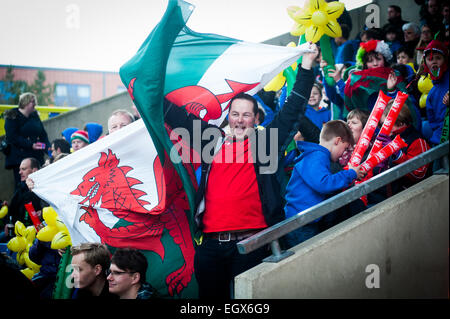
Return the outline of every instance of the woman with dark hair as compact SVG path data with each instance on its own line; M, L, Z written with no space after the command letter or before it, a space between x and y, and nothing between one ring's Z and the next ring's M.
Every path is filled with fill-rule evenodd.
M20 182L19 169L20 164L23 159L31 157L36 158L41 166L44 164L44 157L50 145L47 134L40 119L38 114L35 109L37 102L37 97L32 93L28 92L20 95L18 107L5 112L5 129L6 141L10 146L10 150L5 159L5 168L13 170L16 185Z

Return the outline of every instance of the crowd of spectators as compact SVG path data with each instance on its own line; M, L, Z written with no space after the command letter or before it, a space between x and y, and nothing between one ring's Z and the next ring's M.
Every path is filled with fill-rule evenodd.
M314 44L315 52L305 56L297 74L297 80L290 95L286 97L286 87L278 92L260 92L255 95L239 94L230 101L229 114L223 126L224 143L217 148L213 163L203 163L199 183L196 222L203 235L203 243L196 247L195 270L200 297L230 297L230 287L235 276L260 262L268 253L264 248L246 256L237 253L236 243L277 222L295 215L354 185L404 162L448 140L448 127L449 85L448 54L449 36L449 4L438 0L415 1L421 17L419 21L404 21L400 6L390 5L387 9L388 21L381 28L361 29L354 38L349 37L353 27L350 19L341 21L342 36L333 40L332 47L336 62L330 69ZM31 201L39 213L46 204L31 191L26 181L29 174L102 138L103 128L97 123L87 123L83 129L69 127L50 143L46 132L34 108L37 100L32 93L24 93L20 98L18 107L5 114L6 141L10 145L6 158L6 169L12 169L15 182L15 192L11 200L2 202L2 206L8 206L12 223L20 219L26 226L32 224L23 205ZM146 258L136 250L118 249L113 254L102 244L86 243L71 249L74 280L79 284L71 298L80 299L93 297L146 299L157 296L157 292L145 281L147 268ZM338 223L430 176L437 167L428 164L377 191L290 233L281 244L289 249ZM277 128L280 159L276 173L262 175L254 168L260 164L242 165L229 165L218 160L233 143L243 143L243 149L249 150L246 140L252 134L265 128ZM384 147L399 135L407 144L366 175L359 166L352 166L349 161L381 91L391 98L367 150L378 140ZM51 298L51 287L62 252L55 252L36 239L29 257L46 266L33 280L42 298ZM409 95L389 135L378 134L399 91ZM132 112L122 109L114 111L108 119L108 135L140 118L135 106ZM172 127L187 126L193 116L165 101L166 120ZM419 80L427 76L433 84L424 104L420 104ZM0 241L7 242L7 226L0 236ZM335 84L331 86L326 77L332 78Z

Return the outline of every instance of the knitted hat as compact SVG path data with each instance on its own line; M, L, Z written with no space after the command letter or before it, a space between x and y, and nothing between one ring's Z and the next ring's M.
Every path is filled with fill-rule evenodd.
M72 134L71 137L71 143L74 139L78 139L86 143L87 144L89 144L89 137L87 132L82 130L78 130Z
M363 58L366 53L373 51L377 52L383 55L386 60L386 61L390 61L393 57L390 49L388 45L384 41L378 40L369 40L369 41L361 43L356 55L356 60L358 65L363 65Z
M424 51L424 57L426 57L430 56L432 58L433 53L439 53L443 55L445 60L444 64L443 64L439 70L430 70L427 65L427 63L424 63L424 70L428 73L429 73L432 80L439 80L447 69L448 67L448 50L445 45L441 42L437 40L432 40L427 46Z

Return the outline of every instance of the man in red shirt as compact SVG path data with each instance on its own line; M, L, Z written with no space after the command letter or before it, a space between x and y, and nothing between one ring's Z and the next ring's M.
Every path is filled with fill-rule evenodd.
M284 204L278 179L278 162L297 130L311 130L319 134L319 130L309 121L305 121L304 114L314 80L314 76L311 67L318 54L317 45L309 44L313 52L304 54L297 75L296 82L289 97L281 110L264 130L255 130L255 124L258 107L256 100L248 94L241 93L231 99L228 118L231 134L227 136L223 131L203 121L200 126L192 124L195 118L166 100L166 123L174 129L180 127L186 128L193 137L193 130L200 128L202 132L213 127L219 132L212 141L204 141L202 135L202 145L196 150L198 154L202 154L201 163L201 177L196 195L196 211L195 218L197 227L203 234L201 243L197 245L194 263L195 273L199 287L199 298L230 298L234 276L260 263L268 253L266 246L248 254L239 254L236 243L284 219ZM208 159L204 151L211 143L215 143L214 154ZM267 150L270 154L269 167L267 163Z

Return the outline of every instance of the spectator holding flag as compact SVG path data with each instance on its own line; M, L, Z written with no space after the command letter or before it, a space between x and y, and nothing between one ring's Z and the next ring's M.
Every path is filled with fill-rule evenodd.
M295 85L284 106L269 125L264 130L254 130L258 106L256 100L248 94L240 93L230 100L228 118L231 136L225 136L220 129L203 121L199 127L203 130L214 127L219 133L221 140L202 141L206 147L210 142L217 143L212 161L202 156L201 177L196 196L196 212L195 217L198 230L203 233L202 241L196 248L194 263L200 298L230 298L230 289L235 276L261 262L268 252L265 246L249 254L239 254L236 243L275 223L282 221L284 217L281 190L277 176L278 167L267 169L257 157L258 149L251 151L251 140L265 138L257 147L266 147L279 162L280 149L290 142L298 127L299 120L304 117L306 105L309 99L314 80L312 65L319 53L316 44L305 44L313 51L304 54L298 71ZM194 122L198 118L166 100L165 105L165 121L173 128L185 128L193 134ZM246 162L237 161L254 151L253 160L248 157ZM273 128L277 131L277 139L269 138ZM233 154L232 161L226 160L229 154ZM201 149L197 149L198 154L204 154Z

